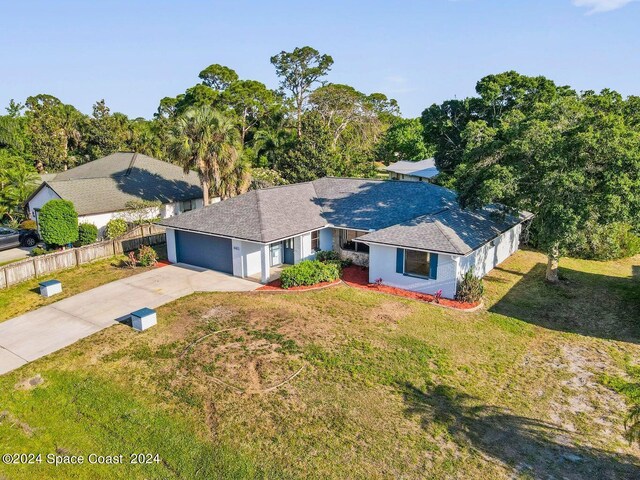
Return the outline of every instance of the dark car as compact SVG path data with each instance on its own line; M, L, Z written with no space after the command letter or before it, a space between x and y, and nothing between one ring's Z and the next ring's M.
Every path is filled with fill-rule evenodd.
M18 230L0 226L0 250L3 250L20 246L31 247L35 246L40 240L37 230Z

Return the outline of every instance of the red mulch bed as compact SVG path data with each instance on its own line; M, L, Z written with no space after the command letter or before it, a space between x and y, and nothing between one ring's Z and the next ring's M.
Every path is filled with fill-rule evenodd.
M368 290L399 296L412 299L431 303L435 303L435 296L431 295L402 289L385 285L378 285L369 283L369 274L367 268L352 265L343 269L342 279L347 284L353 287ZM444 298L440 298L438 305L445 306L451 308L463 310L473 309L479 305L479 303L468 303Z
M158 260L156 263L156 267L162 267L166 266L171 265L171 264L172 263L167 260Z
M340 279L332 282L322 282L314 285L308 286L301 286L291 287L287 289L282 288L280 279L277 279L255 290L262 291L298 291L311 290L333 285L340 283Z

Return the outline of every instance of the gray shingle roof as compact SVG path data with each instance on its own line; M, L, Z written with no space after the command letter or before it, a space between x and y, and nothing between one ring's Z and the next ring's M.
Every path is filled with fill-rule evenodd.
M181 167L140 154L125 152L118 152L60 173L47 175L46 183L62 198L73 202L78 214L85 215L124 210L126 203L132 200L141 199L169 203L203 197L198 175L192 171L185 175Z
M376 230L400 223L422 215L435 212L452 205L457 205L456 195L453 191L429 183L389 181L364 179L336 178L327 177L312 182L315 188L318 203L322 206L324 218L332 225L364 230Z
M525 219L513 217L494 218L486 208L482 213L460 210L455 192L429 183L340 178L327 177L310 182L252 191L242 195L161 221L161 225L173 228L267 243L330 225L373 232L358 238L362 240L463 255L502 232Z
M288 186L251 191L245 194L235 197L161 221L161 225L182 229L266 243L293 236L300 233L325 227L327 223L322 217L320 207L315 201L315 192L311 183L302 183Z
M386 167L386 170L392 172L400 174L417 176L424 178L431 178L437 175L439 172L435 164L434 158L417 161L400 161L393 163Z
M358 237L357 241L384 244L416 249L434 251L459 255L465 255L495 238L505 231L533 216L527 212L522 212L517 216L504 214L495 207L486 207L475 211L465 210L453 207L433 214L421 216L406 222L383 229Z

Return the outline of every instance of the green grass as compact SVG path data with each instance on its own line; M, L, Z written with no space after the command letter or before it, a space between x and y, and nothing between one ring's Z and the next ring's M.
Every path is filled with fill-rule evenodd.
M0 474L10 478L464 478L635 478L640 470L639 450L623 438L624 405L637 372L634 359L640 358L638 334L638 278L632 274L640 263L640 257L608 263L563 260L563 282L558 288L545 284L542 276L544 257L526 250L512 257L486 279L486 308L471 314L343 286L300 293L196 294L158 308L159 325L140 334L121 324L0 378L0 446L2 451L125 454L137 450L160 455L163 463L146 466L95 466L64 467L0 465ZM45 382L29 390L16 389L17 384L40 373Z
M15 406L10 410L13 422L4 420L0 425L0 451L5 452L37 452L43 454L42 463L11 466L5 470L13 477L45 478L54 474L58 478L71 478L88 469L72 465L51 466L47 461L46 453L51 453L59 457L85 455L93 453L97 456L124 456L124 465L94 465L89 468L93 478L197 478L242 478L253 477L261 473L239 454L222 445L214 446L192 435L193 425L150 405L140 403L131 393L112 383L78 372L50 372L45 387L27 391L15 391L3 397L3 404L10 403ZM131 454L152 453L149 463L130 465ZM28 417L31 425L16 420ZM33 404L46 406L46 408L32 409Z
M26 259L28 257L23 257L25 258L18 258L2 262L0 262L0 267L13 263L15 263Z
M51 274L33 279L17 284L5 289L0 289L0 322L28 312L68 297L113 281L143 272L145 268L123 268L122 263L124 256L116 256L116 257L100 260L73 268L56 272ZM63 292L55 296L46 298L39 295L39 282L56 279L62 282ZM164 258L164 245L158 249L159 258Z

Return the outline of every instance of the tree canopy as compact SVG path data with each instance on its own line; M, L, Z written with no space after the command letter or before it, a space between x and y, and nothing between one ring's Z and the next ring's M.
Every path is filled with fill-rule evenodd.
M19 220L22 215L24 192L36 182L34 170L41 174L58 172L118 151L135 151L197 170L211 195L231 196L244 191L251 186L263 186L326 174L354 176L372 176L376 174L374 162L383 151L408 151L410 147L401 135L385 137L385 132L401 118L396 101L381 93L363 93L351 86L323 82L333 66L332 57L306 45L276 54L270 58L281 83L277 91L255 79L242 78L230 66L211 64L194 76L196 81L182 92L160 99L157 111L152 119L132 118L111 109L104 100L96 101L89 115L51 95L39 94L28 97L23 103L12 100L6 108L8 115L0 115L0 153L16 159L31 176L7 192L23 192L17 195L3 192L0 208L0 221ZM221 141L197 140L196 117L207 117L211 124L200 131L201 136L215 136L209 129L217 130L224 118L225 132ZM256 169L256 181L251 180L251 169ZM384 137L386 149L377 148ZM206 158L207 167L197 158ZM310 138L302 138L305 131Z
M526 77L513 72L485 77L477 83L478 97L450 101L427 108L421 118L426 135L436 146L435 160L459 192L462 205L474 207L498 202L512 209L527 210L535 214L532 225L537 245L549 255L547 279L553 282L558 280L558 259L578 245L599 226L614 232L613 226L620 223L638 225L640 206L640 132L637 127L636 98L624 99L616 92L605 90L599 94L589 91L579 94L566 87L559 87L545 77Z

